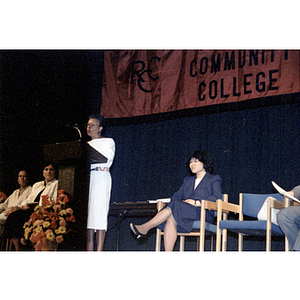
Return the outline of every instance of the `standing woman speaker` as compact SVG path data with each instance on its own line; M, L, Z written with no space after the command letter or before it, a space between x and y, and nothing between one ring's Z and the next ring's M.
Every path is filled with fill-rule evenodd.
M102 251L103 249L104 242L107 229L107 219L109 210L112 182L111 176L109 170L113 162L115 151L115 143L113 139L101 136L104 129L104 118L99 115L91 115L88 120L87 126L87 135L92 138L88 143L90 149L91 157L90 155L91 165L90 173L89 196L87 226L87 251L94 251L94 232L96 232L97 251Z

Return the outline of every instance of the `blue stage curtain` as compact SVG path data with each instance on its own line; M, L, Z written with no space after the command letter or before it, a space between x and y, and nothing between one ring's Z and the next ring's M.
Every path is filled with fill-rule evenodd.
M165 115L123 120L109 119L106 135L113 138L116 143L116 155L114 164L111 170L113 179L112 202L141 201L152 199L169 197L181 186L183 178L189 173L184 163L187 154L197 149L202 149L208 152L213 158L215 162L215 173L220 175L223 180L223 192L230 194L230 201L238 203L238 192L268 193L274 191L271 181L273 180L286 189L291 189L296 185L300 184L299 171L300 167L299 154L299 144L300 128L299 124L300 98L299 94L294 94L274 98L260 99L255 102L248 101L242 105L226 106L207 111L199 110L191 110L184 113L180 112L173 114L166 119ZM263 102L264 106L259 105Z

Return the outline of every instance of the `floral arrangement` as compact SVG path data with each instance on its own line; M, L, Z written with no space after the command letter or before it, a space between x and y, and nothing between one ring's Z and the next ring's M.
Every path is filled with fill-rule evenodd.
M68 196L64 194L64 190L59 190L58 193L57 201L49 199L48 195L42 196L42 205L37 205L30 217L29 221L24 223L24 236L21 240L22 244L26 245L30 242L34 245L35 251L50 250L57 247L64 239L64 235L73 230L75 219L72 208L66 206L69 201Z

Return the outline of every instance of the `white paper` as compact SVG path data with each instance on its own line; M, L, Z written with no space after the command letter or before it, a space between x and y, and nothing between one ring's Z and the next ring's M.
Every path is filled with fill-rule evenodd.
M149 200L147 201L150 203L156 203L160 201L164 202L162 203L166 203L170 202L171 199L169 198L161 198L163 199Z
M296 198L291 195L286 191L279 186L273 181L272 182L272 183L274 187L278 192L286 197L299 203L300 203L299 199Z

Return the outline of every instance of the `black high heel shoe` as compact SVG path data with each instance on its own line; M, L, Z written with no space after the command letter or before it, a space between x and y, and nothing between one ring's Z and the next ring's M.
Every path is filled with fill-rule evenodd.
M133 223L130 223L130 227L137 240L143 239L147 237L147 235L140 233L136 227Z

